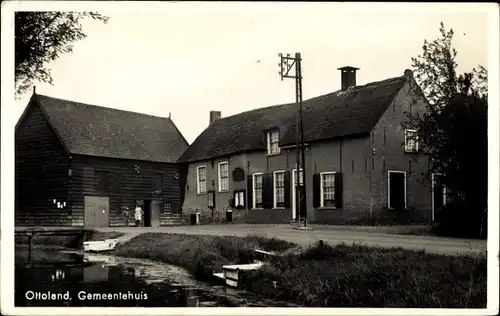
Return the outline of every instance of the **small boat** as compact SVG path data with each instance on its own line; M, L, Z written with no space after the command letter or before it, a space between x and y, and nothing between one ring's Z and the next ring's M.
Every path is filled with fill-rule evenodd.
M103 241L87 241L83 243L84 249L84 251L91 252L102 252L111 251L115 248L118 243L118 239L107 239Z
M114 264L115 262L115 258L114 256L110 256L93 254L84 254L83 260L85 261L83 262L97 262L110 264Z
M214 274L215 277L221 278L225 279L226 284L232 287L236 287L240 286L245 273L249 271L256 270L261 268L264 262L254 262L256 263L247 264L227 265L223 266L223 274Z

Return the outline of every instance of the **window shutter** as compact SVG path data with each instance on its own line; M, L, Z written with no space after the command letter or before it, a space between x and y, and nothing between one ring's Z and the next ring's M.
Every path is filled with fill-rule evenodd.
M253 179L252 175L248 175L250 176L247 176L247 208L249 209L253 208Z
M313 207L316 208L320 207L320 189L321 181L320 174L313 174Z
M266 209L272 209L273 207L273 201L274 197L273 190L273 174L271 173L265 173L264 175L263 173L262 194L262 200L263 208Z
M343 189L342 185L343 185L342 177L342 173L335 173L335 207L338 208L342 208L343 206Z
M231 208L235 208L236 206L236 194L239 194L233 191L233 196L234 197L230 198L230 206Z
M290 176L290 172L288 171L287 170L284 174L284 207L286 208L290 208L290 195L291 191L290 190L291 185L290 180L291 182Z

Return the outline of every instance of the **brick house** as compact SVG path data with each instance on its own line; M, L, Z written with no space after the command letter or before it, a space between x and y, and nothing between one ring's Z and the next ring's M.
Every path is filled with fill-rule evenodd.
M92 227L121 226L126 223L121 211L128 208L133 223L133 212L136 202L143 207L145 226L159 226L179 223L183 192L184 174L176 162L188 144L171 119L63 100L34 93L15 127L15 226L79 226Z
M444 202L438 198L444 194L439 189L436 199L432 195L432 185L423 182L422 173L428 171L430 160L425 156L415 160L418 144L414 130L404 130L401 125L407 111L414 113L424 110L426 100L411 71L405 70L404 75L360 86L356 85L356 67L342 67L341 72L342 88L338 91L303 101L304 128L306 148L305 178L306 184L306 208L308 222L335 224L342 224L354 221L370 219L380 222L419 223L429 223L433 218L433 208ZM184 216L200 211L202 222L225 221L225 210L231 201L233 222L262 223L287 223L298 218L295 208L296 153L295 148L295 119L297 105L293 103L261 108L222 118L220 112L211 111L209 125L188 148L178 160L188 168L183 209ZM301 172L301 183L305 180ZM215 207L208 208L209 203Z

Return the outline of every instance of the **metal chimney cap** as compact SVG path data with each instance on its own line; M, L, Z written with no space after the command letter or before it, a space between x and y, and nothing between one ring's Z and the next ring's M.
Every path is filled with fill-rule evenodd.
M337 69L340 70L359 70L361 69L356 67L350 66L344 66Z

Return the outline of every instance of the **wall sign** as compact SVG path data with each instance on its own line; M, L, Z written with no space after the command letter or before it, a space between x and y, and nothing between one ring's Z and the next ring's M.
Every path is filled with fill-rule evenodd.
M240 168L235 168L233 171L233 181L236 182L240 182L245 180L245 177L244 170Z

